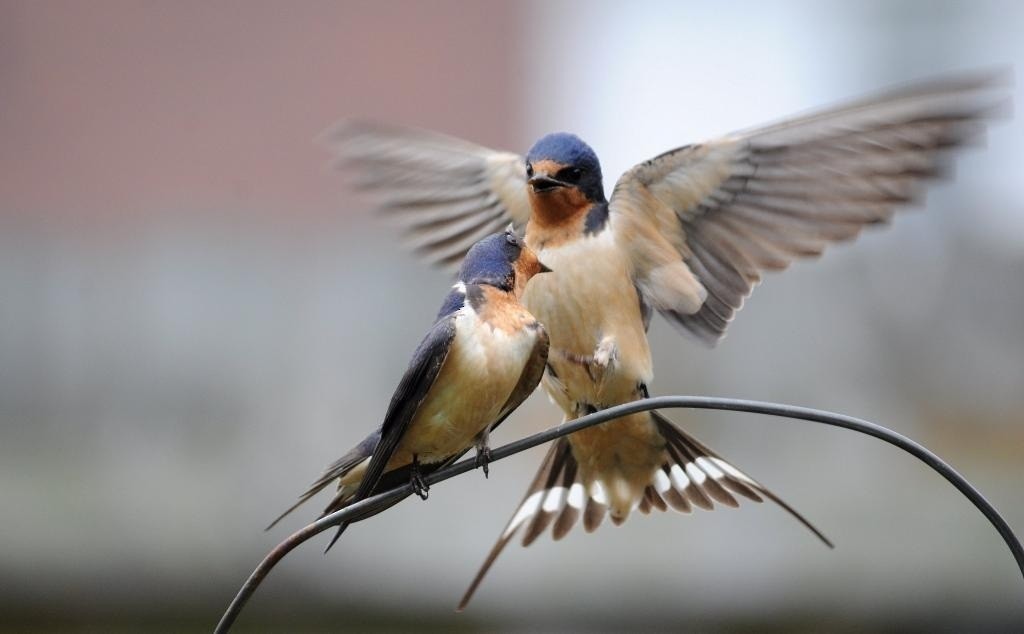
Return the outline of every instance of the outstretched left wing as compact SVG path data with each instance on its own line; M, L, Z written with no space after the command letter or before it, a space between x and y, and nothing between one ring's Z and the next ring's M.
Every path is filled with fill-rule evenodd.
M526 186L525 161L520 155L494 150L436 132L350 120L337 124L322 139L336 157L336 163L354 174L356 187L368 193L382 211L397 220L409 238L411 248L425 256L433 263L449 269L456 268L472 245L484 236L499 231L511 223L518 227L525 225L531 215Z

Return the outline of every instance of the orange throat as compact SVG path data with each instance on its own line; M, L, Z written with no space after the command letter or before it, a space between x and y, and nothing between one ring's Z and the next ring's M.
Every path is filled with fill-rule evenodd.
M541 193L529 192L529 196L533 213L527 227L526 241L533 248L550 248L568 241L582 233L587 214L592 205L578 189L561 188L554 191Z
M487 286L483 288L485 300L478 313L480 319L494 328L509 333L515 333L535 321L531 314L518 302L514 293L503 291L494 287Z

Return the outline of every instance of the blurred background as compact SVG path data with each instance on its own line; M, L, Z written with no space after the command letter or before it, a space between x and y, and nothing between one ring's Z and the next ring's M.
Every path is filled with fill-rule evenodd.
M208 631L264 552L319 513L321 498L268 534L261 530L327 465L378 424L395 385L450 283L446 274L422 266L347 187L313 137L344 115L431 128L520 153L545 132L566 129L587 138L602 158L609 188L621 170L669 148L943 71L1009 64L1022 87L1024 4L1017 2L496 2L3 2L0 13L0 629L8 631ZM1021 578L1006 547L983 517L943 479L905 453L852 432L740 414L672 412L672 417L800 509L838 544L831 553L776 507L755 504L714 513L639 515L623 526L506 550L466 613L451 610L533 475L543 448L494 465L489 481L474 473L433 488L428 503L410 500L349 532L326 558L324 536L295 551L270 575L238 622L237 631L1022 631L1024 619ZM973 481L1019 531L1024 531L1024 192L1024 119L994 124L986 146L960 155L955 179L931 187L926 207L763 283L714 352L680 338L657 318L653 326L657 394L706 394L772 400L834 410L878 421L926 444ZM559 422L555 407L536 394L497 435L498 444Z

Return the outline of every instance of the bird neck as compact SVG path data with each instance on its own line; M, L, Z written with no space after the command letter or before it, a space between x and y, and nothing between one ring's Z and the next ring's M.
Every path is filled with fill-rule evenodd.
M535 249L551 248L578 238L588 232L588 218L593 212L604 210L608 206L603 201L596 203L589 201L577 190L572 190L569 196L559 192L544 196L531 194L532 213L526 229L526 243Z
M541 226L555 226L567 223L580 216L584 216L593 203L589 200L583 192L574 187L564 187L554 191L539 193L530 190L529 195L532 211L533 211L531 221Z
M486 284L480 284L467 287L467 297L471 307L480 319L494 328L507 332L516 331L524 325L524 315L528 315L518 302L515 292Z

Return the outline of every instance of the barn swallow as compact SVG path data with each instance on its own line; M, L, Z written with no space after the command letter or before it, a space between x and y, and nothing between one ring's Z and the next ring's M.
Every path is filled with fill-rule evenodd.
M445 299L433 326L420 343L393 396L381 426L324 471L297 503L276 519L267 529L332 482L338 480L338 491L321 517L394 486L411 482L415 493L426 499L428 490L422 476L453 462L475 445L478 463L487 474L489 432L497 426L534 391L544 371L549 345L546 329L518 301L533 276L550 271L511 229L479 240L467 253L455 285ZM334 544L348 524L342 524L327 549Z
M433 132L346 121L326 137L341 163L356 175L355 185L375 196L381 209L404 223L414 248L439 265L455 264L476 237L510 220L525 228L525 241L555 272L531 284L522 301L550 332L551 349L542 385L568 419L647 396L653 371L646 331L654 310L682 332L709 346L716 344L764 272L781 270L797 259L820 255L829 243L854 239L865 225L888 222L897 207L918 201L921 182L940 174L947 151L977 138L985 121L1004 100L1002 78L977 74L913 85L778 123L672 149L630 169L617 181L610 199L605 197L600 163L594 151L578 137L562 132L543 137L524 156L493 150ZM551 525L554 539L562 538L581 518L585 530L593 531L607 514L618 525L633 511L712 509L714 505L737 506L740 499L775 501L831 547L824 535L773 493L661 415L653 412L632 415L573 434L553 443L529 489L459 605L462 609L503 547L522 529L526 546Z

